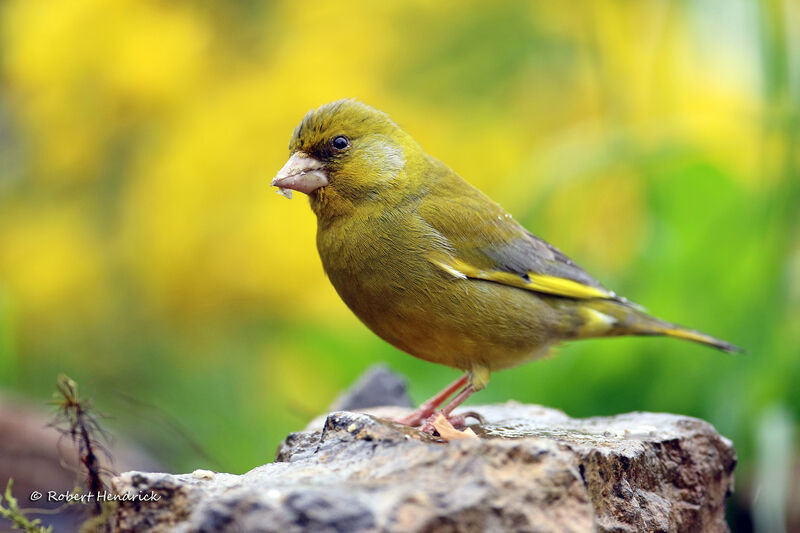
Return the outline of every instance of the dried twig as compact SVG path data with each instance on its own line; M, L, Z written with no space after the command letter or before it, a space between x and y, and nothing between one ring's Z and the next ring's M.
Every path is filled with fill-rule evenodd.
M58 376L58 391L53 402L58 408L58 412L54 421L51 425L64 435L69 437L79 450L79 459L84 468L86 476L88 493L97 495L106 489L102 477L106 472L100 464L99 453L109 455L100 439L108 440L92 411L90 401L79 397L77 383L64 374ZM102 506L96 495L92 500L92 514L96 516L102 514Z

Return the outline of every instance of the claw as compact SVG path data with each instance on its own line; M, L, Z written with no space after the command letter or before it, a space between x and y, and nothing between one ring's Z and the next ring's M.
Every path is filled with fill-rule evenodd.
M483 416L478 413L474 411L468 411L457 415L464 419L471 418L477 420L481 424L485 424L486 420ZM452 416L451 419L452 421Z

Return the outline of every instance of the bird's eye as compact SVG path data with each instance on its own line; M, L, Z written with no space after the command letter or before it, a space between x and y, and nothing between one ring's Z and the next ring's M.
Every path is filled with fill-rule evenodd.
M336 137L332 140L331 144L334 149L338 151L344 150L350 146L350 140L345 136L340 135Z

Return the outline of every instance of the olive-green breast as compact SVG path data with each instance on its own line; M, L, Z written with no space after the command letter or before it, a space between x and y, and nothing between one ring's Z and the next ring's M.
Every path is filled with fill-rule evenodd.
M432 254L447 252L447 242L417 214L413 203L401 208L384 209L376 208L366 213L343 218L318 230L317 243L324 268L336 290L351 310L380 337L412 355L434 362L467 370L476 365L497 369L519 364L537 355L556 338L564 317L543 298L531 292L486 281L461 279L448 274L429 260Z

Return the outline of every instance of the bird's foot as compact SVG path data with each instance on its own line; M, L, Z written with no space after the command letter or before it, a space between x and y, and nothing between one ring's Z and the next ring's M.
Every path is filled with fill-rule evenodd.
M454 430L463 431L466 427L466 417L459 415L452 415L446 416L438 412L429 417L425 422L420 429L420 431L433 435L438 433L435 423L447 422Z
M420 426L435 413L437 408L461 387L462 387L468 382L468 375L465 374L446 387L436 395L424 403L417 409L406 416L392 419L394 422L413 427Z
M435 424L440 418L447 422L453 429L461 431L465 430L467 427L467 419L472 418L478 421L482 424L485 423L484 417L476 412L472 411L468 411L461 414L453 415L455 414L444 415L442 412L438 412L432 415L426 420L424 425L420 429L420 431L431 434L437 431L437 428Z
M484 417L475 411L467 411L461 414L456 415L452 414L445 414L445 410L437 411L427 408L420 408L405 416L401 417L393 417L389 419L393 422L413 427L420 427L420 430L427 433L433 433L433 421L441 416L447 419L454 428L462 430L466 427L466 419L471 418L477 420L482 424L485 423Z

